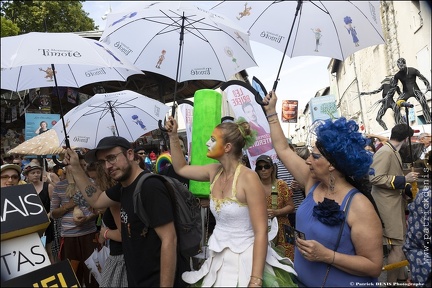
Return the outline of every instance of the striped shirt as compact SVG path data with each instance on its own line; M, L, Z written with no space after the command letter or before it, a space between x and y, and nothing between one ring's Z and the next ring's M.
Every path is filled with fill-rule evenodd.
M61 218L61 237L76 237L85 235L96 232L96 225L94 220L87 221L78 227L73 220L73 209L64 214ZM66 196L66 190L68 186L68 180L62 180L57 183L54 188L50 207L52 211L57 208L66 204L70 202L70 198ZM93 213L90 209L90 205L82 205L82 203L79 207L82 211L86 217L93 215Z
M295 179L292 175L286 168L282 162L283 161L279 161L276 165L277 165L277 173L276 178L279 179L284 180L291 188L291 182ZM295 210L296 211L304 199L304 191L301 189L292 189L293 193L292 199L293 199Z

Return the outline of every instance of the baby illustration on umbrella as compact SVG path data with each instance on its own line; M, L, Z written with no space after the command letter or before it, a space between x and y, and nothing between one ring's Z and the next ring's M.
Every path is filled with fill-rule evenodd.
M162 50L161 53L161 54L158 59L157 63L155 67L160 69L160 67L163 62L165 58L166 50Z

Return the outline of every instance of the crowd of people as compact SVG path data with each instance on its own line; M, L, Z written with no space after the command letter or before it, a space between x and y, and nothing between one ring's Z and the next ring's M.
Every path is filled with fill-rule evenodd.
M165 125L169 139L170 164L161 171L155 171L156 152L147 153L143 147L135 147L124 138L115 136L103 138L95 149L89 150L83 155L72 149L66 149L61 169L44 170L48 165L35 159L24 164L21 158L8 159L1 167L1 187L32 183L52 222L45 232L47 252L52 264L68 258L81 285L86 287L239 286L257 287L268 286L290 287L294 286L321 287L379 286L378 278L382 272L385 255L389 264L408 260L411 276L407 279L403 268L387 271L387 282L393 285L410 282L426 286L431 281L430 244L429 232L421 228L431 221L422 214L429 210L424 203L430 200L430 183L414 194L411 186L422 176L418 171L404 173L400 150L414 131L405 124L397 124L392 128L390 138L375 142L363 135L354 121L343 118L321 121L311 133L312 144L291 145L286 139L276 113L277 95L272 91L263 99L273 147L277 153L277 161L262 153L256 160L255 170L251 170L244 152L254 144L256 135L250 123L243 118L221 123L215 127L207 143L207 157L217 161L206 165L189 165L183 140L177 134L178 124L174 117L169 117ZM177 178L188 187L189 180L210 182L209 209L215 223L208 240L208 257L197 267L177 249L179 240L174 223L174 209L165 185L157 178L148 178L140 187L136 187L142 173L158 173ZM111 248L100 282L96 281L85 262L100 245L107 245ZM135 213L134 193L137 188L149 220L148 228ZM418 138L423 144L422 156L430 166L430 134L423 134Z

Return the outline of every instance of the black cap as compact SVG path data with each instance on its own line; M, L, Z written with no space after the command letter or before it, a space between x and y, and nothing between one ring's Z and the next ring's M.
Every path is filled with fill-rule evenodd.
M256 161L257 164L259 161L263 161L271 165L273 165L273 162L270 156L266 155L262 155L258 157Z
M122 137L116 136L110 136L104 138L100 140L96 148L88 151L84 156L85 160L87 163L91 163L97 161L96 154L99 150L110 149L116 147L121 147L126 149L130 149L131 147L131 143L126 139Z
M143 150L145 153L145 148L142 146L138 146L140 147L136 147L134 150L134 152L137 152Z

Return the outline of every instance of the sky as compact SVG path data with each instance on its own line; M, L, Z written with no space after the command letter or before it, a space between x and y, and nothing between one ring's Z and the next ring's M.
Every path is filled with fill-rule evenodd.
M286 55L279 77L279 81L276 92L279 100L278 102L277 111L281 111L281 104L282 100L299 100L299 113L300 115L311 98L313 98L317 91L329 86L329 74L326 68L332 58L316 56L305 56L290 58ZM273 86L282 60L283 53L273 48L257 42L251 41L252 51L258 66L246 69L250 80L254 76L262 82L269 92ZM101 18L111 9L113 13L127 10L128 7L132 7L136 1L87 1L83 3L83 8L95 22L102 31L105 26L105 21ZM199 5L201 5L205 8L211 7L208 1L200 1ZM213 1L214 4L219 1Z

